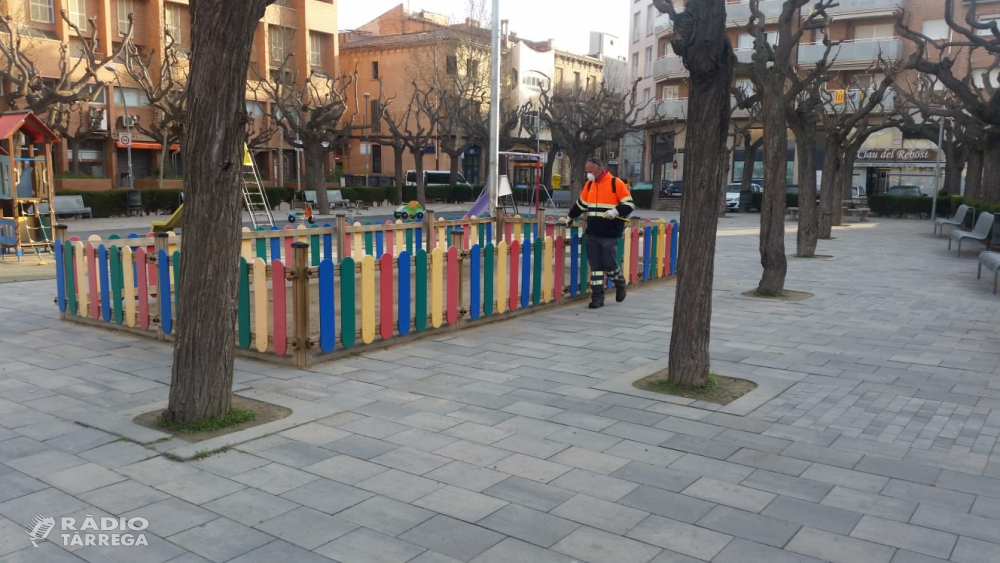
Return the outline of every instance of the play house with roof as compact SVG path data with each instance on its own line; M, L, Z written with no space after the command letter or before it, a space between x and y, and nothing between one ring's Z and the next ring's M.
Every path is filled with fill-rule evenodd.
M53 196L53 178L51 146L59 141L58 137L39 119L30 110L0 114L0 259L13 252L20 259L25 250L39 252L51 250L53 237L52 228L54 221Z

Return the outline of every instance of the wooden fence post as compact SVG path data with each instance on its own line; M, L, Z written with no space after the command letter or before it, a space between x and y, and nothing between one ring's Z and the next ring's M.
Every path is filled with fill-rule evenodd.
M425 211L425 228L424 226L426 242L424 247L428 255L434 248L433 243L435 235L435 224L434 211L427 209Z
M493 241L495 245L504 240L504 226L505 218L503 209L502 208L498 210L497 216L493 218L494 224Z
M292 278L293 286L293 316L295 339L295 351L294 356L296 367L306 367L309 362L309 337L308 333L309 327L309 283L308 260L309 244L295 241L292 245L293 253L293 274ZM338 224L343 220L343 215L338 215Z
M451 234L451 246L456 247L458 259L457 274L457 303L459 319L464 319L466 313L468 309L465 305L465 296L463 275L464 259L467 251L464 250L464 233L461 226L454 228Z
M543 240L546 236L546 225L545 221L546 213L544 208L540 208L538 211L537 224L537 237Z
M335 250L337 258L334 261L335 264L343 260L345 256L344 251L346 244L346 236L345 232L346 220L345 214L341 213L336 215L336 233L334 237L335 241Z

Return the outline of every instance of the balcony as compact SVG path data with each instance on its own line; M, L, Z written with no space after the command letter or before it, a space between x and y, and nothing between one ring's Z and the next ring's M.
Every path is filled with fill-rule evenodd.
M867 94L866 90L857 89L845 90L840 94L835 90L828 90L825 104L827 113L840 113L847 114L855 112L860 106L864 105ZM874 108L872 114L879 114L888 113L894 110L896 106L896 95L892 90L888 90L884 93L883 98L878 107ZM837 103L841 95L843 96L841 103Z
M865 68L878 61L880 57L890 61L900 61L902 53L902 41L899 37L845 41L831 50L830 57L833 61L832 68ZM813 65L822 58L826 48L822 43L800 45L798 52L798 62L802 65Z
M657 58L653 63L653 73L654 79L659 80L686 76L688 73L687 69L684 67L682 58L675 56Z
M905 6L905 0L838 0L839 5L828 10L829 15L839 20L858 18L862 18L888 16L894 16L902 13Z
M647 109L647 121L653 121L675 119L685 119L687 111L688 98L681 99L661 100L653 102Z
M754 53L754 49L738 49L734 51L734 55L735 53L738 62L743 63L752 63L752 57Z
M668 32L672 31L673 27L672 21L669 16L669 14L661 13L654 19L654 33L659 36Z
M728 26L731 27L735 24L741 26L746 24L751 14L749 1L738 3L729 3L726 5ZM772 20L777 18L781 13L784 4L784 0L761 0L759 4L759 9L764 15L767 20Z

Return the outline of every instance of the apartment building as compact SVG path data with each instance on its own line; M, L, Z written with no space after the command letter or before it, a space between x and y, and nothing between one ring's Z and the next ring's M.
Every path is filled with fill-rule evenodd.
M80 51L81 37L59 16L62 10L89 38L91 21L96 27L97 44L111 51L119 48L128 28L130 14L133 20L132 43L140 54L163 53L167 32L173 39L183 66L190 51L190 17L188 1L154 0L14 0L3 4L0 11L11 17L25 43L25 51L38 67L42 76L53 79L59 76L59 46L66 42L71 53ZM130 78L120 60L114 72L102 70L93 88L100 90L95 100L86 106L84 120L91 116L95 125L72 151L66 142L54 150L57 176L66 172L76 157L82 177L56 179L56 189L105 189L128 184L127 148L120 140L120 133L131 133L132 168L136 187L153 187L156 181L147 180L159 166L162 145L142 132L143 125L155 123L155 112L145 95ZM291 56L288 67L303 78L313 72L335 75L339 72L336 0L279 0L269 7L256 32L251 61L265 75L280 66L287 56ZM257 157L263 176L273 178L276 174L280 142L275 134ZM270 111L270 103L248 88L247 112L259 121ZM179 145L168 147L168 176L180 176L183 170ZM284 170L294 170L294 151L286 151ZM150 73L155 76L159 69L159 57L153 55ZM70 131L76 131L81 117L76 115Z
M879 59L899 63L914 51L914 45L896 35L894 23L900 16L908 26L933 38L946 38L950 33L944 19L942 0L840 0L837 6L828 10L832 20L828 31L831 39L842 43L833 50L832 80L827 84L834 100L863 96L867 84L877 84L883 76L875 69ZM673 29L668 16L663 14L652 16L655 43L651 77L655 99L646 112L644 143L646 150L643 169L644 179L652 178L652 167L659 167L663 178L682 177L684 154L679 149L672 159L662 157L668 152L655 150L672 138L675 148L682 149L689 125L686 121L688 88L687 72L680 58L675 56L669 44ZM937 153L935 144L925 139L908 138L896 129L888 129L871 136L865 145L866 155L855 164L854 185L864 187L873 193L892 185L907 183L933 185L932 172ZM750 13L748 1L728 3L727 31L739 62L750 62L754 40L745 30ZM820 30L809 30L796 50L797 63L803 67L814 65L824 54ZM776 20L782 9L783 0L762 0L758 6L767 18L765 30L776 40ZM790 131L788 137L787 181L797 184L794 139ZM1000 16L1000 2L982 2L978 9L980 20ZM735 149L729 178L738 179L742 174L743 151ZM640 2L634 2L633 14L640 27L648 20ZM981 73L989 61L973 58L971 71ZM897 97L890 91L882 105L887 111L897 103ZM968 3L958 2L956 19L962 22ZM748 78L737 76L735 86L752 90ZM762 176L763 166L758 156L753 176ZM915 83L915 73L910 72L900 82ZM928 151L887 151L887 149L920 148ZM961 61L955 72L970 72ZM734 119L746 119L745 112L736 111ZM644 44L636 40L633 55ZM819 151L824 149L821 137ZM822 156L816 161L822 166Z

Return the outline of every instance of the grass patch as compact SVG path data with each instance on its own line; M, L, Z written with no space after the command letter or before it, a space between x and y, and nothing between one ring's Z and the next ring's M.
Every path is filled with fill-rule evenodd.
M634 382L632 386L643 390L725 405L735 400L756 388L757 384L747 380L719 375L714 373L709 375L705 383L697 386L686 386L671 382L667 378L666 370L664 370Z
M207 432L214 432L254 420L256 415L253 411L236 407L232 407L227 414L216 417L211 417L187 423L174 423L166 420L161 417L156 422L157 426L178 434L191 434Z
M777 292L761 291L757 287L741 294L748 297L768 299L783 301L802 301L813 296L811 293L788 290Z
M227 445L213 450L206 449L204 450L200 450L195 453L194 458L198 460L206 458L217 453L222 453L227 451L231 448Z

